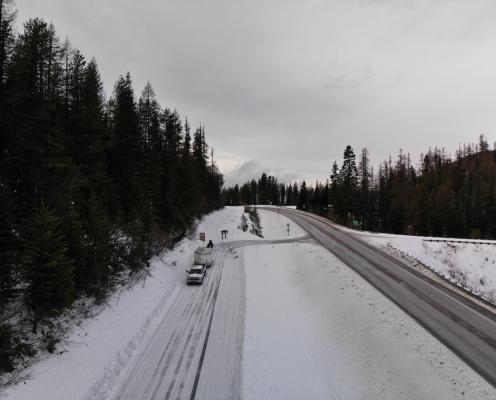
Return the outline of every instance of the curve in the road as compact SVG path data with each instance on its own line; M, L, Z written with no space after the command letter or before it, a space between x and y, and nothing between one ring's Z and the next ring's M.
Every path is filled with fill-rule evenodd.
M486 309L442 285L408 266L399 260L367 244L349 233L334 226L331 222L305 212L289 210L280 210L281 213L291 219L310 234L315 240L353 269L406 312L446 345L496 388L496 316ZM274 211L271 207L264 209Z

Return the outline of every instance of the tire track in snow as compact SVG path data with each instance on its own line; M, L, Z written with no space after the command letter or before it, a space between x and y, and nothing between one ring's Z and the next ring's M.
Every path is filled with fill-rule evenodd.
M218 293L219 285L218 285L216 289L214 297L214 301L208 327L206 334L205 340L203 345L199 363L198 368L196 373L191 395L190 398L192 400L195 398L199 381L200 375L204 360L205 355L212 324L215 309L215 305L217 298ZM223 262L221 272L219 279L219 284L221 279L223 266L224 264Z
M225 256L223 260L221 269L216 287L214 298L214 302L206 335L198 367L190 398L190 400L194 400L195 399L203 365L203 363L209 339L215 310L215 306L222 276L223 266L224 268L224 262L227 257L227 252L232 252L236 249L249 246L265 245L298 242L302 242L312 240L309 235L304 235L306 236L296 238L277 240L266 240L260 241L256 240L229 242L227 242L223 245Z
M189 302L184 309L184 311L181 316L184 323L177 326L169 340L158 363L159 364L163 363L165 358L171 356L169 349L172 344L177 344L181 336L183 336L188 326L196 314L196 311L201 304L202 303L195 303ZM162 374L157 374L158 370L155 370L151 380L158 380L158 383L151 383L145 394L146 399L150 388L154 388L159 386L161 376L166 372L164 370ZM147 364L147 358L146 358L148 351L142 353L139 363L144 368ZM156 342L148 342L148 349L151 349ZM137 376L143 375L145 371L140 371ZM161 330L157 330L154 336L156 339L157 333ZM130 382L126 380L127 386L129 386ZM162 325L166 322L165 318ZM190 298L194 298L193 294ZM166 365L168 366L168 361Z
M245 240L219 243L214 250L214 265L208 270L204 284L200 288L187 286L184 282L179 288L178 292L155 330L123 369L115 371L116 375L108 382L106 377L94 386L106 387L98 396L88 396L88 398L103 400L110 399L129 400L180 399L184 398L193 399L197 396L202 377L212 326L216 324L214 317L224 265L227 259L235 249L242 247L304 241L311 240L309 236L278 240ZM232 348L233 353L240 350L237 348Z
M215 304L217 297L218 290L220 282L225 259L225 255L222 259L220 270L220 273L216 273L219 277L210 288L209 293L209 299L207 302L210 306L210 321L212 320L215 308ZM195 352L201 335L201 331L197 331L196 335L197 339L193 345L190 349L191 357L189 361L186 366L186 371L188 371L194 357ZM179 386L180 390L176 397L179 399L185 384L183 375L183 380ZM175 383L175 379L166 395L165 399L168 400L169 398ZM205 342L206 344L208 341L208 336L211 326L211 322L209 322L207 329ZM183 356L180 360L176 369L176 375L178 375L180 366L182 364ZM184 353L187 349L185 344ZM216 280L213 277L212 280ZM211 297L213 292L213 298ZM212 270L213 265L210 269ZM205 343L203 346L206 347ZM192 330L193 333L193 327Z
M208 293L205 301L199 301L194 308L192 315L197 317L197 322L193 323L194 324L188 323L185 327L185 332L189 327L189 332L186 337L186 341L183 345L183 349L179 356L179 359L174 370L170 383L168 385L164 398L169 399L175 387L177 377L186 351L191 342L191 339L196 328L198 341L201 334L203 325L210 305L214 286L215 283L211 273L207 274L206 286L202 286L201 294L205 294L208 289ZM162 379L166 376L171 363L177 349L169 352L167 361L159 376L161 380L155 387L153 394L149 399L155 399L162 386ZM193 345L191 348L193 353L197 345ZM180 389L184 388L184 382L181 382ZM176 396L179 398L180 393Z
M302 324L301 319L299 315L297 315L298 323L298 330L303 344L303 348L308 361L321 390L325 397L331 400L342 400L336 391L330 385L328 386L325 385L322 380L322 369L314 359L311 354L308 343Z
M202 321L202 309L208 309L208 300L213 286L212 277L207 274L206 284L201 289L183 286L174 306L169 309L161 324L142 352L134 367L130 368L125 377L123 385L113 398L120 399L132 399L136 398L153 399L160 395L164 390L164 379L168 373L170 365L174 360L189 329ZM157 360L156 353L161 347L160 356Z

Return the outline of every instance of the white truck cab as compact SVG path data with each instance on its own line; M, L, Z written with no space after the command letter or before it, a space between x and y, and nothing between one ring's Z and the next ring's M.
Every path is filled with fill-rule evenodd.
M189 271L185 271L187 272L187 284L202 284L205 277L206 271L206 266L201 264L194 264Z

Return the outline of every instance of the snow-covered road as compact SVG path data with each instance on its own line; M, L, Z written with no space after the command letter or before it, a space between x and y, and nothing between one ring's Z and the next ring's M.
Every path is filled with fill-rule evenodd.
M218 294L218 289L224 263L227 253L218 248L215 252L214 263L215 267L210 268L203 285L199 287L183 286L177 294L175 299L159 326L121 379L121 383L114 392L112 398L125 400L144 399L142 400L188 398L197 385L197 372L206 336L210 328Z
M495 399L496 391L423 328L328 251L311 240L303 230L284 216L273 212L260 211L264 239L238 229L243 208L226 208L208 216L200 223L197 232L203 232L215 242L215 260L202 286L186 286L184 272L191 263L193 250L201 243L194 239L185 240L173 251L154 261L151 278L141 285L121 294L110 310L105 310L98 317L75 329L68 339L67 352L60 356L49 356L32 368L30 380L8 392L8 400L33 399L47 400L188 399L296 399L447 399ZM229 229L229 241L220 241L220 229Z
M314 243L300 243L289 245L249 247L243 250L246 279L246 311L243 359L242 394L244 399L263 399L280 400L284 399L417 400L496 399L496 390L416 322L352 270L321 246Z
M275 240L254 240L234 241L221 243L215 248L213 266L209 268L204 283L198 287L183 285L177 294L171 306L157 329L121 378L111 397L113 400L193 399L231 399L238 396L240 384L241 348L243 339L244 293L244 274L243 259L239 259L237 250L256 245L261 246L303 242L309 238L303 235L303 238Z

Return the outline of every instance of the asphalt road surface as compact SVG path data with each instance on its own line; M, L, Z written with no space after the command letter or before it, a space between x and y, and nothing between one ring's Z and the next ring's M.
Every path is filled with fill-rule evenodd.
M442 285L389 255L365 243L350 233L340 229L327 220L311 214L293 210L284 209L264 208L274 212L279 212L292 220L305 230L319 243L353 269L410 315L494 386L496 386L496 318L494 314L452 290Z

